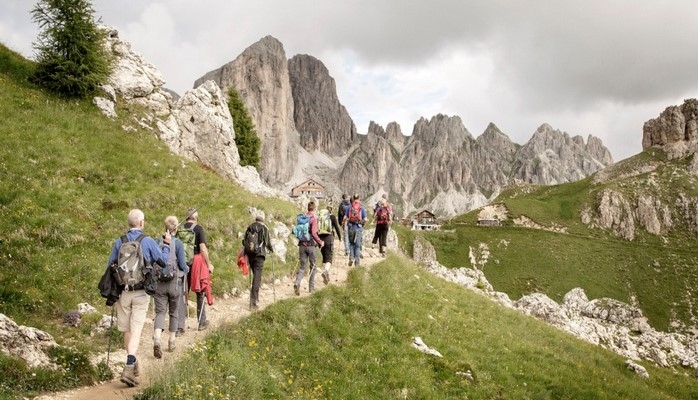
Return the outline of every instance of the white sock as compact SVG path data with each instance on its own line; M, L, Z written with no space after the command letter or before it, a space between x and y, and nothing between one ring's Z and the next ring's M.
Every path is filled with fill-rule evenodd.
M159 342L161 337L162 331L164 330L160 329L155 329L154 331L154 335L153 337L154 341Z
M328 263L324 263L325 272L329 272L329 271L331 264L332 263L326 262Z

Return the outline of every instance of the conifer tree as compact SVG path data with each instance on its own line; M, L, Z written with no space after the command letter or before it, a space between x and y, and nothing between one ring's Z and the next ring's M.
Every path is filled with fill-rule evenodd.
M105 31L99 28L94 18L94 12L90 0L40 0L31 11L32 18L39 26L40 32L34 46L37 51L37 69L31 80L62 96L82 98L94 94L98 87L106 81L110 70L110 58L104 46Z
M235 141L240 157L240 166L251 165L258 169L260 158L259 154L261 142L256 132L254 124L245 106L238 93L234 88L230 88L229 93L229 108L233 121L235 133Z

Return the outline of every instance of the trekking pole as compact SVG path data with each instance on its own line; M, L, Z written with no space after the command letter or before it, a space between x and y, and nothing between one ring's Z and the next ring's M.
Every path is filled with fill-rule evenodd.
M183 221L180 222L175 229L176 230L182 225L193 215L199 211L199 210L207 205L212 202L213 198L210 198L204 203L200 205L189 213L188 214Z
M111 342L113 330L114 309L114 306L112 305L111 317L110 322L109 334L108 343L108 349L106 361L107 369L109 369L109 362L110 356Z
M274 302L276 302L275 287L275 279L274 266L274 262L273 255L271 260L272 268L272 282L273 296Z

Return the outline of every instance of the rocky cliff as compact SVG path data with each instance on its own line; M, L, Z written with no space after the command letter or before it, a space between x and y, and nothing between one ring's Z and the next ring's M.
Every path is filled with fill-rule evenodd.
M503 188L516 180L541 184L555 184L579 180L613 163L610 153L597 138L590 136L586 144L580 136L572 137L545 124L538 129L527 143L522 146L514 143L492 123L476 140L457 116L437 115L429 120L422 118L415 124L413 134L407 138L390 134L372 122L367 136L360 135L362 145L350 153L340 175L340 184L351 192L370 193L369 204L373 203L381 193L389 193L398 215L406 216L415 211L426 208L440 215L455 215L486 204L498 195ZM376 138L385 139L385 144ZM394 131L396 125L390 125Z
M194 88L209 80L216 82L225 94L231 87L236 89L244 103L255 125L257 133L261 140L261 149L260 174L265 181L274 186L281 187L287 184L293 174L293 168L298 162L300 139L294 120L294 107L287 59L282 43L269 35L249 47L233 61L204 75L194 83Z
M593 183L599 186L593 206L583 209L582 222L592 227L608 229L616 235L632 241L644 232L667 238L673 230L686 230L693 233L698 233L698 194L694 188L698 187L698 158L694 155L698 147L698 99L687 99L682 106L668 106L657 118L649 120L643 125L643 145L644 153L626 160L603 171L594 177Z
M323 63L310 55L296 55L286 62L283 46L277 39L267 36L248 48L233 61L205 75L195 82L195 87L209 79L216 82L226 91L228 87L236 87L251 114L263 143L260 175L276 188L287 190L311 176L325 185L329 198L336 200L341 193L360 193L368 204L372 204L386 192L400 217L424 208L444 216L454 215L485 204L496 196L500 190L514 180L543 184L555 184L581 179L612 163L611 155L598 139L589 136L586 144L580 136L572 137L545 124L536 131L530 141L522 146L514 143L492 123L477 140L466 128L458 116L438 115L418 120L409 136L405 136L397 123L389 123L386 129L371 121L366 135L359 134L345 107L339 101L334 80Z
M175 101L170 92L163 88L165 82L160 72L131 48L129 43L120 39L117 30L105 27L107 34L105 46L114 58L114 68L103 88L104 96L96 96L93 100L106 116L115 117L118 102L137 105L146 111L133 114L131 123L123 126L125 130L133 130L135 125L153 131L166 143L172 152L205 165L229 180L240 183L254 193L273 196L285 196L264 183L254 168L240 166L237 148L234 141L235 136L226 98L214 82L208 80L195 89L187 92Z
M335 83L324 64L312 56L306 55L295 55L289 60L288 65L294 108L294 121L297 129L300 133L300 140L302 147L311 152L318 150L332 157L342 156L356 139L357 135L357 130L345 107L339 102Z
M669 158L678 158L695 152L698 147L698 100L694 99L688 99L680 106L672 106L668 107L660 114L658 118L647 121L643 127L643 137L642 142L643 150L647 150L651 148L660 148L666 151Z

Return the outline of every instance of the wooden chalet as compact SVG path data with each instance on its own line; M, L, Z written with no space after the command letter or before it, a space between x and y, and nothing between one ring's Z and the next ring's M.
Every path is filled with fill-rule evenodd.
M435 214L425 209L415 215L412 219L412 230L433 230L438 229L439 225L436 218Z
M311 178L306 180L300 184L296 186L291 189L291 198L297 198L304 195L318 199L322 199L326 197L325 187L316 180Z

